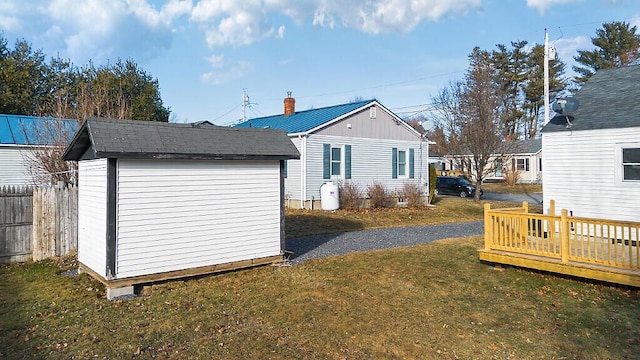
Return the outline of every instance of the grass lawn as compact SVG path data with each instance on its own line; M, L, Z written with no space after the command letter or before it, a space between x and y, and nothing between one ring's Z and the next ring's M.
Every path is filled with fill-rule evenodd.
M503 183L485 183L481 185L484 192L504 193L515 194L523 194L542 193L542 184L518 184L511 186L509 186Z
M418 246L312 260L292 267L267 266L146 286L139 297L128 300L106 301L104 286L86 275L62 276L61 272L78 267L73 257L0 267L0 358L59 359L79 358L282 359L636 359L640 351L640 290L594 283L507 267L500 270L479 261L477 251L482 245L482 237L445 240ZM322 219L328 223L327 216L343 216L345 224L361 228L427 221L443 222L447 207L462 219L478 219L477 204L468 199L449 199L465 206L456 206L446 198L436 209L426 210L401 210L346 213L287 213L287 222ZM313 226L307 223L305 232L313 232Z
M494 201L481 201L477 203L468 198L448 197L439 197L434 200L435 207L427 209L383 209L350 211L338 210L333 212L292 209L286 209L285 233L290 238L322 233L332 233L385 227L425 225L445 223L456 221L477 221L483 219L483 204L488 203L494 208L516 207L522 204ZM530 212L541 213L543 207L530 204Z

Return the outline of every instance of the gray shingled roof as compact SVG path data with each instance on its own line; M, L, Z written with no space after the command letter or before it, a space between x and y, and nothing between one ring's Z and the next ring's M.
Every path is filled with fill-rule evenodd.
M577 110L569 119L572 127L568 128L565 115L557 115L542 129L543 133L563 131L591 130L617 128L640 127L640 64L621 68L600 70L595 73L574 96L580 102Z
M63 154L64 160L80 160L88 150L91 158L152 158L175 159L299 159L299 152L284 131L265 129L245 129L224 127L207 124L185 124L92 118L86 120L76 133Z

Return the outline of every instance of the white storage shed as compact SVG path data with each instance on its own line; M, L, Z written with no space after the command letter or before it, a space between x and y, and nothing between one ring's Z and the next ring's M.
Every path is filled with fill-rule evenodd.
M281 261L284 251L284 160L300 158L297 149L283 131L264 129L244 129L215 126L208 123L182 124L91 118L79 128L63 155L65 160L78 160L78 258L81 270L88 272L106 285L108 298L133 292L133 286L137 284L208 273Z

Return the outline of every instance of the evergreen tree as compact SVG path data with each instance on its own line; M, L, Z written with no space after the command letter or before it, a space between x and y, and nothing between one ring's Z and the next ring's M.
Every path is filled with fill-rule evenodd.
M637 29L636 25L631 28L629 23L617 21L603 24L602 28L596 30L596 37L592 37L592 44L597 48L592 50L579 50L577 56L573 58L582 66L574 66L572 69L580 75L575 77L575 81L580 84L586 82L597 70L622 67L637 63L640 58L640 35L636 33Z

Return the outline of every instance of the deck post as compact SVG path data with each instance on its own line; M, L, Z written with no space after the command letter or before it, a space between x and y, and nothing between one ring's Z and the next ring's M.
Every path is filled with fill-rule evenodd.
M560 243L561 241L560 247L562 263L568 263L569 251L569 232L568 213L566 209L561 210L560 233Z
M484 224L485 250L488 251L491 249L491 240L493 236L492 232L491 231L492 227L491 226L491 222L490 211L491 205L485 202L484 207Z
M526 248L528 244L529 231L528 224L528 216L524 215L521 215L521 228L520 233L522 237L521 242L524 246ZM525 215L529 213L529 208L527 200L522 202L522 207Z

